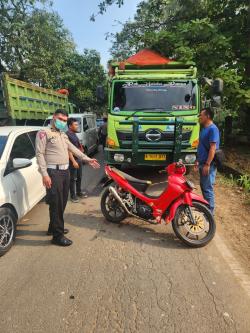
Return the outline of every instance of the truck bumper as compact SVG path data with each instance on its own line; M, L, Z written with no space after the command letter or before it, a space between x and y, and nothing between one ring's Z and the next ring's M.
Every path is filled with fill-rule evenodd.
M115 149L105 148L105 160L107 164L115 165L146 166L165 166L173 162L174 162L174 155L172 151L160 150L138 150L137 154L134 157L130 149ZM180 157L186 165L194 165L194 162L190 163L186 163L186 155L196 155L197 150L182 150L180 156ZM155 159L149 160L145 159L145 155L149 154L155 154L162 158L164 154L166 158L159 160L153 160ZM124 161L117 161L117 155L120 155L120 157L124 157Z

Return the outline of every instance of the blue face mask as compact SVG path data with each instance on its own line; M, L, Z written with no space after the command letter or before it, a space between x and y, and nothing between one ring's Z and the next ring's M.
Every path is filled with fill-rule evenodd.
M62 121L58 119L55 119L54 123L56 128L61 131L64 131L66 128L67 123Z

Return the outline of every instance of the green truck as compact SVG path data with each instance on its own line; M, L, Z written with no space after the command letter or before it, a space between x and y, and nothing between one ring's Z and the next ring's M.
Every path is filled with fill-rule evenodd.
M108 93L108 127L107 142L105 153L107 163L113 165L126 165L135 166L139 165L160 166L182 159L188 165L195 164L199 135L198 114L201 108L201 85L197 77L197 70L193 63L182 63L165 58L149 50L144 50L122 63L111 63L109 76ZM99 87L97 93L100 97L104 94ZM221 89L220 83L217 90Z
M67 95L49 89L45 89L32 84L11 78L7 73L0 73L0 126L7 125L42 125L45 119L47 119L57 108L66 108L70 113L74 113L74 104L69 103Z

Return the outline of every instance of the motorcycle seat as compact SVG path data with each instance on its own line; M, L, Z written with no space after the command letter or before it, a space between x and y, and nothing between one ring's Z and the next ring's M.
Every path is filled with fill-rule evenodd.
M144 180L133 177L122 171L117 169L114 167L112 167L112 170L116 173L121 177L124 179L126 179L129 183L138 184L142 185L143 189L144 187L146 188L153 183L149 180ZM135 186L136 188L136 185Z

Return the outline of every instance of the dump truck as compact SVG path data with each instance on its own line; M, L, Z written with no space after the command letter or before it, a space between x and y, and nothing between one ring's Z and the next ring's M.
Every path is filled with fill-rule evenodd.
M45 119L52 114L53 114L56 109L61 108L67 109L69 113L73 113L75 110L75 106L69 102L67 94L62 93L49 89L42 88L32 84L12 78L6 73L0 73L0 125L42 125Z
M195 163L199 137L199 128L198 115L202 107L201 94L201 85L197 77L197 69L193 63L182 63L166 58L151 50L145 49L123 62L115 62L110 64L108 89L108 129L105 156L107 164L119 166L123 165L134 166L140 165L155 166L164 166L172 162L182 159L187 166ZM97 95L101 99L105 91L98 86Z

